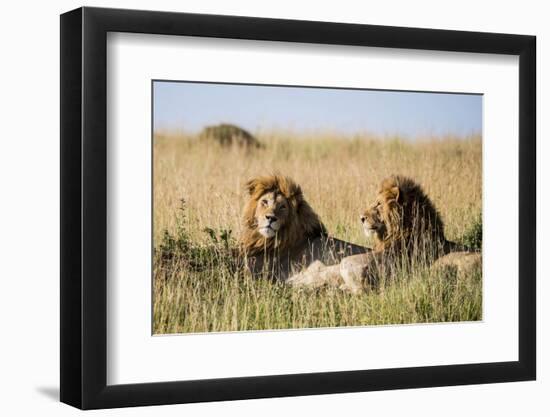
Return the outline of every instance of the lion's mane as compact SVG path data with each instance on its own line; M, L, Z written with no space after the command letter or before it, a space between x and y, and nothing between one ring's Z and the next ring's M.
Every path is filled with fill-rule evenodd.
M245 184L249 197L243 212L243 231L241 237L241 249L248 255L255 255L263 251L269 252L276 251L280 252L289 251L301 245L308 240L312 240L326 234L326 230L319 217L305 200L300 186L288 177L275 174L253 178ZM289 215L286 223L278 232L276 237L268 239L260 234L257 227L257 221L255 216L256 208L261 197L266 193L275 191L285 197L289 204Z
M374 250L378 252L390 250L397 253L407 252L411 254L420 250L424 252L429 249L435 256L435 252L446 251L450 243L445 239L443 222L439 213L420 185L410 178L398 175L394 175L383 180L379 188L377 196L377 202L380 206L380 212L385 228L383 235L375 233L375 245Z

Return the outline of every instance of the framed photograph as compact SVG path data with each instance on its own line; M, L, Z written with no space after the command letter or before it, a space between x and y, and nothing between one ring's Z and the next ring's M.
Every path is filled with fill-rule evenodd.
M536 247L535 36L225 16L92 8L84 7L61 15L61 401L82 409L181 403L532 380L536 377L535 252Z

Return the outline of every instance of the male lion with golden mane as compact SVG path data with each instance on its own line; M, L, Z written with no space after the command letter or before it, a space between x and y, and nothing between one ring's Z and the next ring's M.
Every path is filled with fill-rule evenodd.
M240 246L248 267L255 277L264 274L269 278L285 281L292 273L297 272L317 260L325 264L336 264L344 257L367 252L366 248L330 237L319 217L305 199L300 186L289 177L278 175L268 175L250 179L246 185L249 197L243 212L243 230L240 241Z
M344 258L339 265L326 267L318 263L311 266L306 272L291 277L289 284L315 286L329 282L336 282L338 276L344 282L343 288L356 292L368 287L375 287L381 279L391 277L397 267L417 265L429 265L436 261L438 266L445 269L454 268L462 271L466 268L470 269L481 264L481 255L470 251L464 247L445 239L443 222L439 213L419 184L407 177L394 175L383 180L379 188L375 201L360 217L365 234L374 238L375 245L372 251Z
M447 240L444 235L444 229L443 222L439 213L420 185L408 177L400 176L392 176L383 180L379 188L375 201L363 214L360 218L365 234L374 238L375 243L374 252L378 253L383 252L387 255L398 256L405 253L410 256L431 256L436 258L457 248L456 244Z

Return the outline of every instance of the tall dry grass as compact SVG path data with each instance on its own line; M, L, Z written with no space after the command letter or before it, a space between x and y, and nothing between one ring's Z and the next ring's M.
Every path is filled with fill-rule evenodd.
M307 199L320 216L331 234L341 239L364 245L368 244L359 225L359 214L374 197L379 181L391 174L409 175L420 183L438 208L445 222L447 238L460 241L479 220L482 201L482 144L479 135L466 138L437 137L408 141L398 137L342 136L327 134L296 135L286 132L270 132L257 136L266 147L249 151L238 148L223 148L214 144L201 142L194 135L158 133L154 138L154 245L157 253L179 237L186 242L172 245L170 250L186 251L199 257L191 262L188 256L155 258L154 307L154 333L247 330L447 321L476 320L481 319L481 276L477 274L465 280L434 276L426 268L406 274L376 292L355 296L335 290L301 291L275 283L250 279L246 272L235 270L226 258L224 246L232 245L241 232L240 213L246 197L243 188L247 179L260 174L279 172L292 177L301 185Z

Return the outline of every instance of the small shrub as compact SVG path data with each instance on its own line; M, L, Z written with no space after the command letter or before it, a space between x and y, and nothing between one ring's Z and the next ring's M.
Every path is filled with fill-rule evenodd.
M161 262L171 261L178 256L187 253L189 250L191 245L189 235L184 225L186 213L186 203L184 199L180 199L180 206L176 215L176 229L174 233L170 233L166 228L163 232L162 238L158 248L154 252Z
M462 244L472 249L481 250L482 246L482 235L483 231L482 222L482 218L481 213L467 230L462 239Z
M205 127L200 134L199 138L204 141L212 141L217 143L222 146L229 146L236 145L240 147L262 148L261 143L249 132L235 125L229 124L220 124L218 125Z
M231 271L235 271L238 261L237 252L237 243L232 234L232 230L228 229L222 229L218 230L211 228L206 228L203 230L211 240L208 244L201 244L191 241L189 234L185 227L186 210L185 201L181 199L181 205L177 215L175 233L164 229L162 239L157 249L155 249L155 255L161 266L167 269L187 268L192 271L198 271L213 270L221 268L226 268Z

